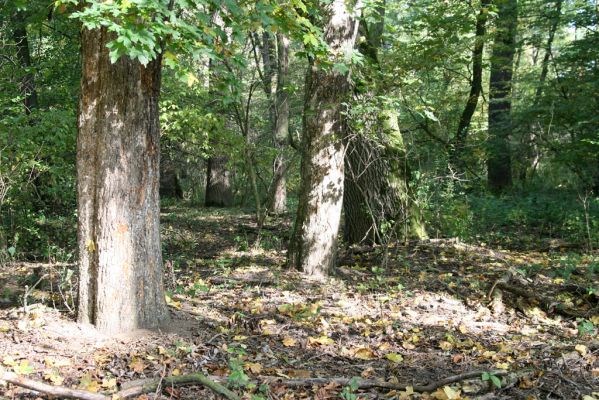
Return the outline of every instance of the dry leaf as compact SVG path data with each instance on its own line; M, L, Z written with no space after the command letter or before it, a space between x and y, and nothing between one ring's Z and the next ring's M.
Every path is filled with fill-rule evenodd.
M327 345L334 344L334 340L325 335L324 335L317 338L312 337L308 337L308 345Z
M245 364L244 362L244 367L247 371L248 370L254 374L260 374L263 368L263 366L259 363L246 362Z
M142 360L138 358L134 358L130 364L129 363L129 367L135 372L138 373L142 373L146 367L143 361L144 360Z
M289 337L285 337L282 342L284 346L288 347L292 347L296 345L297 341L293 338Z
M370 360L375 358L375 356L372 350L368 348L359 348L353 351L353 356L356 358L364 360Z

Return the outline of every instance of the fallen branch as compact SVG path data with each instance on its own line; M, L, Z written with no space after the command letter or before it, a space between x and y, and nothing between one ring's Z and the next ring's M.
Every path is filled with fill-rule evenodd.
M61 398L88 400L108 400L111 398L105 395L84 390L74 389L61 386L55 386L27 378L5 370L0 367L0 381L5 381L12 384L56 397Z
M228 389L217 381L214 377L209 377L201 373L198 372L186 375L166 377L161 379L146 379L130 382L123 385L124 389L117 393L118 397L123 399L139 395L156 391L160 387L192 385L202 385L210 389L214 392L229 400L239 400L240 398L237 394Z
M186 375L132 381L123 384L121 390L111 395L106 395L80 390L57 386L53 386L19 376L13 373L0 371L0 379L13 384L57 397L87 400L109 400L115 396L124 399L156 391L163 387L176 386L201 385L206 387L223 397L230 400L238 400L241 398L222 384L226 382L227 377L207 376L198 372ZM286 379L271 376L261 377L261 381L269 383L276 383L290 387L297 387L334 384L342 386L352 385L360 389L382 388L392 390L404 390L408 387L412 387L415 392L432 392L441 387L468 379L480 378L484 372L500 377L504 376L509 380L515 380L532 372L532 370L526 370L509 373L503 370L495 370L493 371L472 371L447 377L438 381L423 385L417 385L353 378L334 377L328 378ZM250 383L258 383L256 380Z

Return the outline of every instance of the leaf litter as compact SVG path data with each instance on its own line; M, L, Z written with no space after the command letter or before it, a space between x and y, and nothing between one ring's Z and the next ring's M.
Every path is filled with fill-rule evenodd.
M559 251L510 250L463 243L452 239L410 243L387 248L362 246L342 250L337 275L324 283L304 279L299 272L284 270L286 241L291 227L288 218L270 218L261 233L259 248L254 246L259 232L250 215L235 211L198 210L173 206L162 213L165 248L165 283L173 322L160 331L140 331L111 338L100 334L91 327L75 324L67 293L58 291L56 266L42 265L48 277L30 297L25 311L18 283L40 265L4 265L0 273L0 283L13 291L13 301L3 302L0 311L0 363L5 370L54 385L60 385L109 394L135 379L180 376L198 371L219 378L246 399L482 399L599 398L599 342L596 335L599 318L596 277L585 269L592 261L580 256L576 265L563 267L570 255ZM202 386L166 388L137 398L211 399L217 395ZM472 371L483 371L481 375L442 385L427 393L413 390L419 387ZM19 387L0 383L0 393L9 398L37 398L41 395ZM377 387L360 388L352 378L406 384L403 391ZM346 378L345 386L333 378ZM303 380L309 384L284 384Z

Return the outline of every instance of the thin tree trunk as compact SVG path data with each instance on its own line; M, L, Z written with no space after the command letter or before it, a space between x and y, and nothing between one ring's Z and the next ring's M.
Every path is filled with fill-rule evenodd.
M460 118L455 138L453 153L453 164L461 169L463 162L464 150L469 128L478 103L478 100L482 90L483 58L486 30L486 24L488 19L490 0L481 0L480 10L476 20L474 48L472 54L472 78L469 96L465 107Z
M489 96L488 127L489 135L488 155L487 164L489 189L496 194L503 192L512 185L511 151L510 138L512 127L511 111L512 105L512 86L513 66L515 51L515 39L517 24L517 0L498 0L498 6L497 31L491 59L491 66Z
M28 37L26 28L27 24L25 16L22 12L17 12L14 17L12 33L16 48L17 55L20 65L23 70L20 81L20 91L23 98L23 103L25 112L28 116L33 109L37 108L38 102L32 63L30 53Z
M342 207L344 180L344 137L346 130L343 104L349 99L350 87L347 74L331 68L325 69L312 62L307 72L305 91L305 104L303 126L301 173L302 180L299 197L299 205L289 249L288 266L300 269L306 274L319 278L326 276L330 273L336 261L337 239ZM328 20L324 29L324 38L332 54L336 55L341 63L352 52L357 34L358 23L357 19L361 10L361 1L356 2L352 10L348 9L346 0L334 0L325 7Z
M83 323L91 323L105 333L127 332L138 328L155 328L169 320L164 294L159 226L159 113L158 102L161 74L161 59L154 60L145 66L124 56L112 65L106 45L114 37L103 28L82 31L82 73L77 155L79 224L78 229L80 278L78 320Z
M289 39L284 35L278 32L277 37L277 84L275 97L275 119L273 139L274 145L277 152L273 164L273 176L271 185L270 202L270 208L274 214L283 213L287 210L287 189L286 174L288 161L285 153L289 132L289 109L287 88L289 71Z
M555 15L552 20L547 39L544 56L541 65L541 71L539 79L539 83L535 93L534 109L538 112L538 108L541 102L544 88L548 72L549 64L552 52L553 43L561 17L561 12L563 0L555 0ZM530 127L530 136L528 146L529 148L526 154L525 167L525 172L527 165L529 168L531 177L535 172L539 163L540 155L538 145L539 136L542 131L540 120Z

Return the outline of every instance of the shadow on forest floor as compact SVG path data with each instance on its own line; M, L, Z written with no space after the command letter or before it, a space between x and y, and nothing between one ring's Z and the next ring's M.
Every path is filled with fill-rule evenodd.
M0 363L24 375L51 383L109 392L122 383L136 379L184 374L199 370L214 376L228 376L233 384L243 384L247 378L268 386L250 385L236 389L250 398L298 399L305 398L419 398L423 399L498 398L580 398L599 386L597 327L599 323L596 272L591 257L568 255L560 252L510 251L465 244L455 240L437 240L383 248L358 247L342 250L337 276L325 283L307 281L297 272L283 270L284 250L291 223L285 218L269 219L255 247L258 231L251 215L235 211L193 209L180 206L163 209L162 228L164 243L165 279L173 321L165 331L107 337L72 321L73 265L11 264L0 269L0 281L5 301L0 317ZM337 377L378 379L411 385L433 383L462 372L504 370L517 378L505 381L499 389L478 378L448 384L429 394L372 389L356 390L334 384L308 385L293 388L275 380ZM215 395L200 387L178 387L144 398L210 399ZM7 397L36 398L30 391L0 384L0 393ZM28 295L28 314L22 308L24 284L32 285L37 275L46 277Z

